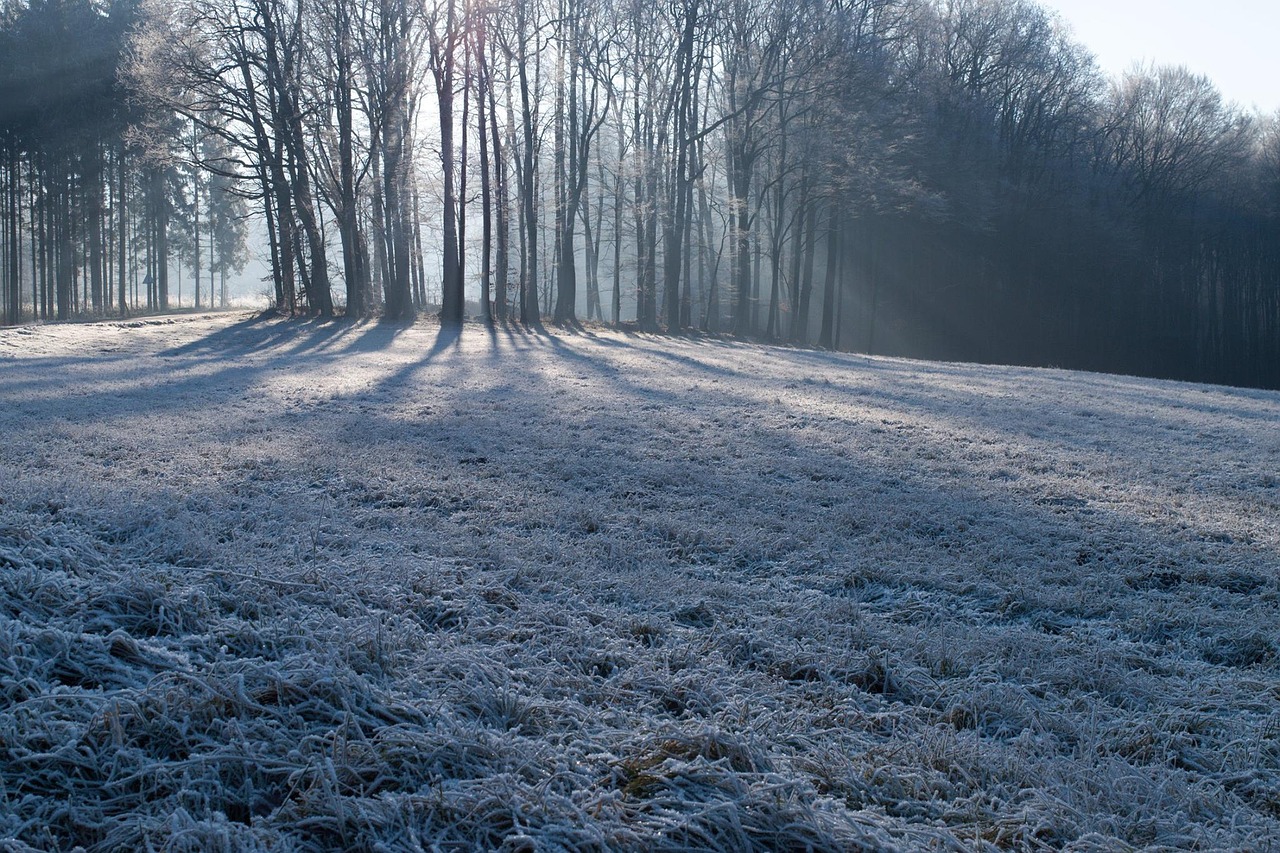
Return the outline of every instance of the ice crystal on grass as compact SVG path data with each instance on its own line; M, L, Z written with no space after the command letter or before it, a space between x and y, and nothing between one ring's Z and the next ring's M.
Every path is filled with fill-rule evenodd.
M1275 527L1278 395L1049 371L943 365L601 333L552 337L468 329L454 345L433 351L434 327L341 326L320 336L315 325L222 316L140 327L114 340L128 360L96 360L98 325L28 329L0 375L0 850L109 850L1260 849L1280 835L1280 531Z

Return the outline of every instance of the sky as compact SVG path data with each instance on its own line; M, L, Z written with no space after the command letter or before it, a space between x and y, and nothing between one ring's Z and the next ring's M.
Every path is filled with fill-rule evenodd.
M1158 0L1040 0L1044 6L1057 11L1070 24L1078 40L1093 50L1104 72L1119 75L1136 61L1153 61L1159 64L1183 65L1214 80L1224 97L1245 107L1256 106L1266 114L1280 109L1280 4L1273 0Z

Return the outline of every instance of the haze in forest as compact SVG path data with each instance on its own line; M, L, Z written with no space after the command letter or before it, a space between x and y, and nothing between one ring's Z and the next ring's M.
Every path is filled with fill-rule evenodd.
M1280 137L1274 116L1243 107L1175 56L1109 75L1061 15L1031 0L686 0L658 6L614 0L474 3L461 0L189 0L5 1L0 22L1 286L4 322L118 315L227 302L247 269L264 281L247 287L283 314L407 319L428 312L448 323L609 324L680 335L694 331L871 353L1065 367L1262 386L1280 386Z

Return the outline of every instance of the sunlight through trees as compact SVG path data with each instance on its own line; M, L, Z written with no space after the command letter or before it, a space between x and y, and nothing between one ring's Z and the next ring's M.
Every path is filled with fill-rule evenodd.
M173 269L209 275L195 299L244 262L244 227L261 231L275 309L289 314L406 317L428 311L455 325L467 317L576 325L580 318L678 334L693 329L841 349L953 359L1045 364L1260 385L1280 385L1280 185L1275 118L1241 113L1208 80L1176 67L1146 67L1109 81L1056 17L1031 0L686 0L658 5L630 0L115 0L8 0L0 24L3 300L5 322L166 309L174 304Z

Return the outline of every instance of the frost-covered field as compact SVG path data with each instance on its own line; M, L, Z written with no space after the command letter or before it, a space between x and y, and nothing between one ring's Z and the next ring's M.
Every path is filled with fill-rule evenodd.
M0 850L181 850L654 849L1269 849L1280 835L1280 395L1064 372L949 365L610 334L537 336L469 327L459 340L437 340L437 328L260 321L243 315L0 331L0 839Z

